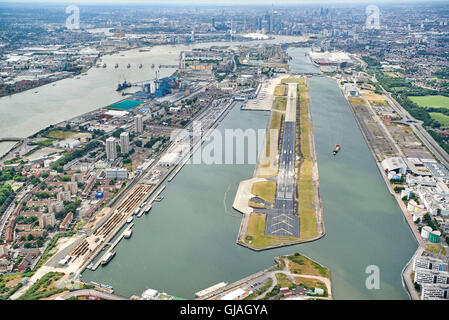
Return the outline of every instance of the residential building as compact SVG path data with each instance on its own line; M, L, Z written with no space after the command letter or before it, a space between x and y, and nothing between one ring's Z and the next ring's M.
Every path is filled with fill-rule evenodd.
M117 158L117 154L116 139L113 137L109 137L106 141L106 152L107 160L109 161L113 161Z
M124 154L128 154L130 150L129 133L127 132L122 132L120 136L120 141L121 153Z
M141 134L143 133L143 116L141 115L136 115L135 118L135 127L136 133Z

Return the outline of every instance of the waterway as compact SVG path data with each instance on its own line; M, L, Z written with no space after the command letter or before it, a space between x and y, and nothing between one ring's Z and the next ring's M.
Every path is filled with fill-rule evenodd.
M311 104L317 150L326 232L326 236L316 242L259 252L254 252L235 243L240 223L240 214L231 208L239 181L252 177L254 165L186 165L172 182L167 184L163 201L155 204L150 214L137 220L132 238L121 242L116 248L117 255L108 265L93 272L88 270L83 273L83 280L111 284L117 293L124 296L139 295L148 287L186 298L193 298L195 292L222 281L232 282L268 267L274 264L273 256L301 252L330 268L335 299L409 299L402 285L401 271L416 250L417 245L394 198L389 194L346 101L334 80L315 75L310 81ZM268 118L267 112L242 111L236 106L218 127L221 131L226 128L265 128ZM303 72L318 72L304 55L306 49L291 48L288 53L295 58L291 61L292 69ZM369 265L379 267L380 289L368 289L365 284L368 276L365 272ZM330 154L336 142L342 144L342 149L335 158Z

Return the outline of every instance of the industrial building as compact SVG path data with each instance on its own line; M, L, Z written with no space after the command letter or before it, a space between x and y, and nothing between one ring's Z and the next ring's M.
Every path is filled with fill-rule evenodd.
M387 172L394 172L397 174L406 174L407 170L407 166L403 159L400 157L392 157L386 159L381 162L382 168Z

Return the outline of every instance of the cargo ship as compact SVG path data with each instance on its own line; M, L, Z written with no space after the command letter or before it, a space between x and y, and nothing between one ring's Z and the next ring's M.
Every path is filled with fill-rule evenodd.
M111 251L105 255L105 257L101 260L101 264L104 265L108 264L112 259L115 255L117 253L113 250Z
M338 143L333 150L333 154L334 156L338 153L341 148L341 147Z
M119 83L117 87L116 91L120 91L127 88L131 87L131 83L129 83L125 80L122 84Z

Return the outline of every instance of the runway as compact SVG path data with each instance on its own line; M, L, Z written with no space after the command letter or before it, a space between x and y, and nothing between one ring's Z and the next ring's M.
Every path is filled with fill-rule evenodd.
M296 149L296 132L295 121L286 121L285 123L280 156L279 157L279 170L277 180L275 203L273 208L267 211L265 234L269 235L293 237L299 237L299 219L294 213L295 172ZM287 115L286 120L290 120L292 117L288 115L295 114L296 96L296 85L289 85L289 98L287 102Z

